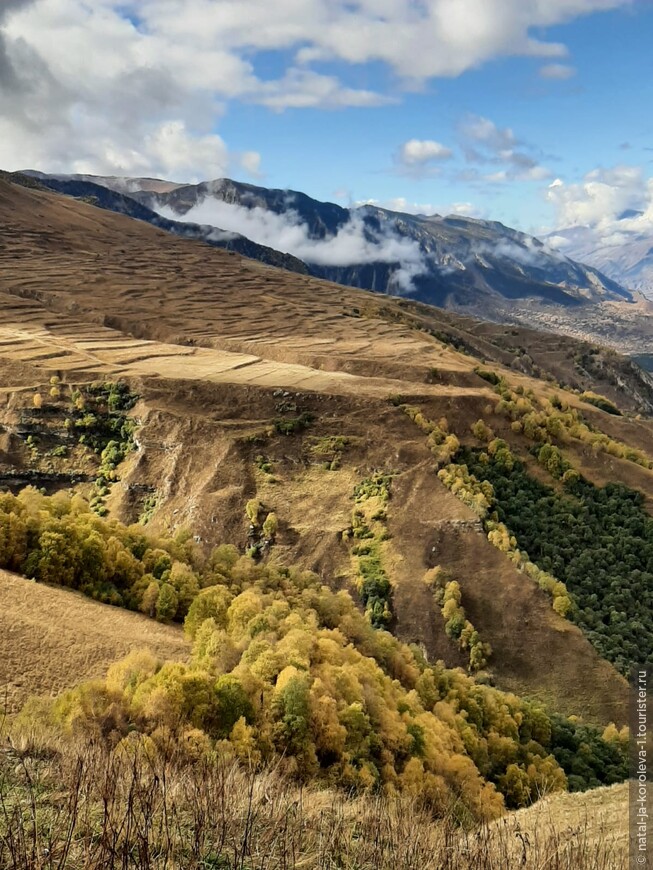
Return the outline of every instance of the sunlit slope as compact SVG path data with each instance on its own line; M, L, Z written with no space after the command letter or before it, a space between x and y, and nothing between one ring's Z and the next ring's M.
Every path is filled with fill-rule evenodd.
M427 439L395 403L400 400L421 407L430 420L445 418L462 443L474 441L469 428L482 417L526 459L531 444L494 410L497 394L475 371L482 358L517 387L551 398L561 389L544 376L595 387L573 358L585 350L571 341L470 321L400 300L387 299L272 268L200 244L174 238L147 225L56 195L0 182L0 436L0 475L17 468L29 471L28 480L43 487L48 466L63 474L73 471L72 459L32 458L25 445L26 421L54 447L67 412L66 399L49 399L49 378L59 376L68 390L96 379L126 380L140 399L133 411L139 448L128 456L106 502L111 514L131 523L143 517L143 492L156 498L151 527L173 531L186 527L207 548L225 541L248 547L247 500L256 497L280 519L271 558L315 570L330 587L357 590L352 543L342 537L351 526L354 488L379 469L393 476L382 553L393 590L393 631L404 640L420 644L429 658L464 667L466 659L445 632L442 616L422 578L437 564L459 582L469 618L494 651L491 668L496 685L538 697L565 713L580 713L598 722L625 721L626 683L572 624L553 611L548 597L489 542L476 516L438 481ZM572 442L565 449L572 463L597 483L618 479L652 495L652 471ZM565 392L565 399L610 436L653 454L653 431L648 420L611 416ZM618 359L598 383L599 389L626 410L647 401L646 383L626 376L615 385L606 374L620 369ZM33 393L38 389L44 398L44 414L34 416ZM528 344L530 362L514 352L516 344ZM88 462L77 469L91 476Z
M32 694L53 695L84 680L104 676L110 664L134 649L148 648L161 658L182 660L187 657L190 647L179 628L159 624L140 615L98 603L71 591L44 586L0 570L0 680L1 704L7 703L8 711L15 711Z

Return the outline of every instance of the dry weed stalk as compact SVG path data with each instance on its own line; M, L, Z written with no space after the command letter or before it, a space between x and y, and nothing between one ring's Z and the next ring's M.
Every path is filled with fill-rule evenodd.
M557 829L552 818L532 831L521 831L518 819L509 815L494 823L463 830L450 818L434 820L418 800L389 798L379 795L348 796L341 792L302 787L274 769L256 773L225 759L181 760L172 742L166 751L155 751L141 741L111 752L102 744L87 741L59 746L32 734L11 740L4 735L0 757L0 867L10 870L269 870L507 870L512 867L530 870L616 870L622 865L606 833L597 839L584 824L572 829Z

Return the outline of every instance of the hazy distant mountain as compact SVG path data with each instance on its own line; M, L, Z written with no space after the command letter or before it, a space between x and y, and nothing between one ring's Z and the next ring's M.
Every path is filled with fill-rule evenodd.
M575 227L554 232L549 238L551 243L567 256L590 264L627 288L638 291L653 299L653 228L650 222L645 220L642 212L627 210L620 215L617 221L611 224L608 231L601 232L592 227Z
M631 301L631 293L595 268L581 265L539 240L497 222L454 216L401 214L370 205L347 209L333 203L319 202L299 192L269 189L224 179L193 185L181 185L154 179L96 177L91 182L116 192L122 199L98 196L100 206L125 212L177 232L220 244L226 232L236 234L239 246L228 244L245 255L261 258L257 246L268 252L273 249L296 264L302 260L310 274L351 286L415 298L436 305L464 310L488 317L499 316L510 300L571 306L608 300ZM43 184L74 195L84 195L90 176L48 176L37 174ZM138 214L127 198L150 210ZM249 254L245 249L244 238L254 244ZM174 222L172 227L163 226L161 219ZM210 227L220 228L212 239ZM178 224L189 226L185 234Z
M21 174L45 180L73 180L79 182L87 182L97 184L123 194L128 194L140 191L145 191L155 193L167 193L185 185L161 179L142 177L99 176L84 174L67 175L63 174L48 174L32 170L28 170Z

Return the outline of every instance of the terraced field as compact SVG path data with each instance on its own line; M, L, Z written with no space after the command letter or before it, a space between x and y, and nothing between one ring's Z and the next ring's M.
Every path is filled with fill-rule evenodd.
M252 354L207 347L196 347L127 337L124 333L64 314L50 314L40 302L27 302L4 293L0 298L0 358L11 362L28 364L38 369L70 375L94 372L108 376L129 378L150 376L269 387L279 387L337 394L364 394L380 397L397 391L423 393L424 387L388 378L365 378L341 371L323 371L307 365L270 359ZM443 385L426 391L444 394L482 395L486 388ZM401 342L390 343L391 349L401 357ZM406 356L413 349L406 341ZM286 346L285 339L279 338L279 346Z
M5 357L65 371L106 371L214 381L374 395L401 391L448 395L447 385L474 394L485 388L471 370L470 359L436 338L444 333L463 349L472 342L475 354L510 365L518 346L526 344L536 363L561 381L573 381L578 375L572 359L579 346L560 336L543 337L532 330L482 323L401 300L374 295L270 267L215 248L174 237L145 224L51 193L25 189L0 180L0 347ZM607 396L628 402L613 374L601 381L600 369L592 374Z
M141 400L135 408L138 449L128 455L107 498L107 510L126 522L147 521L152 531L188 529L205 548L230 541L244 551L248 543L244 505L254 496L280 519L273 557L317 572L331 587L355 589L354 561L345 535L351 522L354 486L380 469L392 476L394 491L388 510L385 555L394 592L394 631L404 640L420 643L428 656L463 665L459 650L444 633L442 618L422 580L434 558L461 583L465 603L481 635L492 643L497 684L536 695L571 713L580 712L598 721L623 720L626 683L596 652L579 630L552 611L549 600L488 542L473 515L438 481L425 435L389 399L398 396L419 405L430 420L449 419L460 439L470 438L470 426L481 417L490 419L495 434L516 442L508 420L492 412L497 395L473 370L485 359L515 385L550 396L557 390L552 377L575 378L573 356L579 349L567 339L532 339L534 360L525 365L515 348L528 333L478 323L401 300L377 296L275 269L207 246L168 235L148 225L55 194L22 188L0 180L0 425L0 474L19 466L38 487L42 470L83 472L88 494L95 467L90 459L75 470L51 455L54 416L59 428L73 389L94 380L125 380ZM569 393L566 398L616 437L653 452L653 429L647 419L611 418ZM615 467L631 485L653 493L653 473L631 463L577 452L573 461L599 479L613 479ZM40 429L46 446L33 461L24 438L25 421ZM607 396L635 407L642 397L605 378ZM67 395L48 407L49 380L60 377ZM37 388L44 397L44 420L33 421L32 395ZM152 519L144 518L144 492L157 502ZM536 364L553 373L549 381L528 376ZM333 457L324 446L340 438L344 447Z
M384 384L372 382L366 386L346 375L348 368L379 368L364 375L383 376L416 363L420 371L430 366L461 373L468 368L457 355L409 328L360 314L372 297L264 266L225 252L170 237L147 226L45 193L22 190L3 183L0 192L1 241L0 246L0 352L6 358L64 371L112 370L126 374L157 374L220 381L348 392L368 389L378 395ZM38 218L42 230L33 232L34 217ZM125 247L115 248L116 236ZM319 371L341 369L338 374Z

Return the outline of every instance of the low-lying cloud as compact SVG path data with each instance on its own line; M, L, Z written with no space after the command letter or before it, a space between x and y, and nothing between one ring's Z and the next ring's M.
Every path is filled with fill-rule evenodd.
M391 218L380 230L373 230L364 221L365 207L351 212L349 221L340 227L336 233L322 238L312 237L309 227L292 207L292 199L289 197L289 208L280 215L260 206L248 207L208 196L182 217L167 206L157 209L166 218L216 227L228 232L237 233L255 242L292 255L311 265L330 267L348 267L373 263L398 264L393 276L391 289L398 293L410 292L415 277L427 271L429 266L426 256L416 241L400 237L396 232Z
M217 196L209 194L182 217L168 207L159 207L159 212L165 217L215 228L213 238L222 240L232 234L238 234L258 243L292 255L313 266L343 268L373 264L388 264L394 266L389 291L400 295L414 290L414 278L426 274L451 275L491 259L507 261L525 269L550 269L556 263L568 262L568 258L554 246L525 235L517 239L508 235L482 241L462 232L459 244L455 243L444 255L437 245L432 251L424 248L415 239L401 236L398 231L396 218L371 204L359 206L349 211L350 219L335 232L322 238L316 237L294 208L292 194L288 194L287 209L280 214L267 209L254 201L249 205L225 202ZM365 221L366 216L372 216L374 221Z
M551 259L562 263L568 259L553 246L543 243L531 237L525 236L520 244L509 239L502 239L494 244L479 244L473 248L472 255L479 256L490 255L497 258L511 261L525 267L543 269L552 267Z

